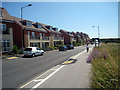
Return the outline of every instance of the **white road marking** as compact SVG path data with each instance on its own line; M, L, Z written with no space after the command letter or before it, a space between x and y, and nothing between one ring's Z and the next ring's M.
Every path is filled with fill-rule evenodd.
M50 71L50 69L48 70L42 74L33 79L25 84L19 87L19 88L23 88L32 82L45 74Z
M51 69L49 70L53 70L53 71L58 69Z
M36 79L38 80L34 80L34 82L42 81L44 79Z
M63 65L60 67L55 71L48 76L40 82L33 87L31 88L35 88L31 90L33 90L39 86L52 76L62 68L65 66Z
M85 50L83 51L80 53L79 53L72 58L75 59L81 54L85 52Z

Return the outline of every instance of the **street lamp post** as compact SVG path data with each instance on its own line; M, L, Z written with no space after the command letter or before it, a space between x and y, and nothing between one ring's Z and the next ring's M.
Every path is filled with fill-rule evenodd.
M98 40L100 37L100 33L99 26L92 26L93 28L96 27L98 28Z
M100 39L100 33L99 26L92 26L93 28L96 27L98 28L98 47L100 42L100 41L99 37ZM95 45L96 47L96 42Z
M23 46L24 42L24 33L23 28L21 32L22 38L22 51L24 48L24 44ZM31 4L26 5L28 6L21 7L21 23L23 23L22 20L23 14L22 16L23 12L23 8L28 7L33 5Z

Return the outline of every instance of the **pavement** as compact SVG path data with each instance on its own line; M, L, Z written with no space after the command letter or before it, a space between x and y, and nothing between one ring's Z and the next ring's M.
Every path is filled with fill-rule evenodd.
M73 56L72 56L66 61L61 64L57 65L45 72L43 74L36 77L32 80L21 86L18 88L32 88L32 90L36 89L37 88L91 88L90 81L91 83L90 79L91 73L91 64L86 62L86 60L92 50L92 49L91 47L89 51L88 54L86 50L85 50Z

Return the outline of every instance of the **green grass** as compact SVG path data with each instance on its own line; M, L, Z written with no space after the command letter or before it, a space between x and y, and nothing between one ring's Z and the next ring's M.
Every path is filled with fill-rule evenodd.
M120 46L120 44L115 44L116 43L112 44L103 44L95 49L99 50L97 51L104 52L104 50L108 53L108 57L106 59L102 58L100 58L100 57L93 60L92 60L91 64L92 62L92 75L91 80L92 78L92 82L91 84L92 88L119 88L120 90L119 84L118 77L120 77L118 70L118 61L119 61L118 57L119 55L118 50L118 46Z

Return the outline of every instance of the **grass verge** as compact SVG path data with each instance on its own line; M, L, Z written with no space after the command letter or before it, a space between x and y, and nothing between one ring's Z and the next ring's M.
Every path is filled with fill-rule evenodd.
M120 45L120 44L114 44L116 43L112 44L114 43L110 44L111 43L107 44L102 44L101 46L94 48L92 52L88 58L87 61L88 62L92 64L92 74L93 72L91 79L92 79L92 83L91 84L92 88L118 88L120 89L119 83L119 79L120 75L119 76L118 65L119 60L118 56L119 56L118 50L119 52L118 48Z

